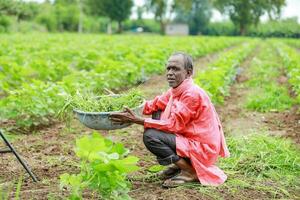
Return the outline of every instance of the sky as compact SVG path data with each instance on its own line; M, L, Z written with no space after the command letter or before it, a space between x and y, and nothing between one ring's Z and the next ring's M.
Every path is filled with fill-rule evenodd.
M294 16L298 17L298 21L300 24L300 0L286 0L287 4L283 9L282 12L282 18L294 17ZM225 19L229 19L227 18L229 17L223 16L216 10L213 10L213 15L211 21L221 21ZM139 6L143 5L144 1L145 0L134 0L135 4L135 6ZM144 14L143 17L148 18L152 18L153 16L153 14L149 13L148 14ZM133 8L133 13L131 17L132 18L136 18L135 8ZM42 2L45 0L25 0L27 1L31 1ZM263 15L262 19L264 22L267 18L268 17L264 16Z

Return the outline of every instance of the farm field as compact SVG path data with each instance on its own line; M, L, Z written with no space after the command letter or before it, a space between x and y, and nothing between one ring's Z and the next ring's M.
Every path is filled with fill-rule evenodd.
M155 36L134 36L128 35L120 36L60 34L31 34L29 35L1 35L0 48L0 128L3 129L14 146L31 167L40 180L37 184L33 182L13 156L8 154L0 155L0 198L7 199L18 197L22 199L63 199L69 196L70 189L60 188L60 176L65 173L76 174L80 172L80 160L76 151L76 139L96 133L121 143L130 151L129 155L138 158L138 170L129 174L131 185L129 196L134 199L272 199L300 199L300 113L300 40L282 39L269 39L265 40L242 37L177 37ZM162 189L160 181L151 178L149 169L157 164L153 155L146 150L142 141L143 128L135 125L123 129L111 131L94 131L83 126L75 118L69 109L65 114L61 112L69 95L76 95L77 92L90 91L103 95L107 89L116 92L125 92L132 88L142 91L148 100L168 89L163 73L166 60L173 51L183 51L192 55L195 63L194 81L201 87L208 91L220 115L231 154L230 158L219 160L219 165L229 177L226 183L218 187L205 187L198 184L191 184L172 189ZM100 196L95 191L83 190L83 199L96 199Z

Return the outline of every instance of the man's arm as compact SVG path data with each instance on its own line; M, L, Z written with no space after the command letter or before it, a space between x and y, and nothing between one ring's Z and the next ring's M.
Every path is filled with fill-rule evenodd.
M165 109L170 97L170 91L167 91L167 92L163 94L160 96L155 97L154 99L150 101L146 101L145 106L144 104L143 114L145 115L149 115L159 110L163 110Z
M144 122L144 127L147 128L155 128L160 130L169 132L174 133L180 133L186 126L195 115L200 106L201 102L200 103L200 98L192 94L187 93L182 97L181 101L174 102L171 111L169 119L155 120L148 118L146 118Z
M118 113L111 113L110 115L110 119L112 119L114 121L122 123L134 123L142 125L144 125L145 120L142 116L141 118L128 108L125 108L124 112ZM167 92L161 96L156 97L153 101L147 101L144 107L143 114L151 114L156 111L165 109L166 106L168 102L170 95L171 94Z

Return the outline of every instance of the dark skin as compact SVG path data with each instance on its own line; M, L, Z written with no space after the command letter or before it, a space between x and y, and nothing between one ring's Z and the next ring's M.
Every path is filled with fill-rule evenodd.
M166 76L168 83L170 87L175 88L179 86L184 80L192 76L192 70L186 70L184 66L184 59L182 55L174 55L169 58L167 63L166 66ZM142 125L144 125L145 118L137 116L133 111L126 107L124 111L125 112L111 114L110 117L113 121L124 123L134 123ZM197 180L197 177L194 169L186 160L182 159L181 159L175 163L177 167L179 167L182 171L180 175L183 179L184 180L192 181ZM171 180L166 180L169 181Z

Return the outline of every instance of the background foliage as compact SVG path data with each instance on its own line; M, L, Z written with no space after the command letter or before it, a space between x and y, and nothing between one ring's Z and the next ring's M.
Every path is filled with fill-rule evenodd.
M256 0L252 1L244 0L221 0L172 0L168 1L160 0L145 0L145 4L141 6L135 6L133 0L115 0L111 1L103 0L59 0L51 1L47 0L41 3L24 1L25 0L0 0L0 32L30 32L34 31L45 32L78 32L93 33L106 32L110 33L133 32L139 32L139 31L164 34L165 24L174 23L185 23L189 26L190 34L195 35L201 34L208 35L243 35L259 37L290 37L299 38L300 32L300 25L296 18L284 19L280 19L281 10L286 3L286 0ZM230 21L215 22L211 22L212 13L212 9L217 9L229 17ZM267 22L260 22L261 15L267 15L269 19ZM147 13L152 13L155 18L142 18ZM129 18L133 14L137 15L136 19Z

